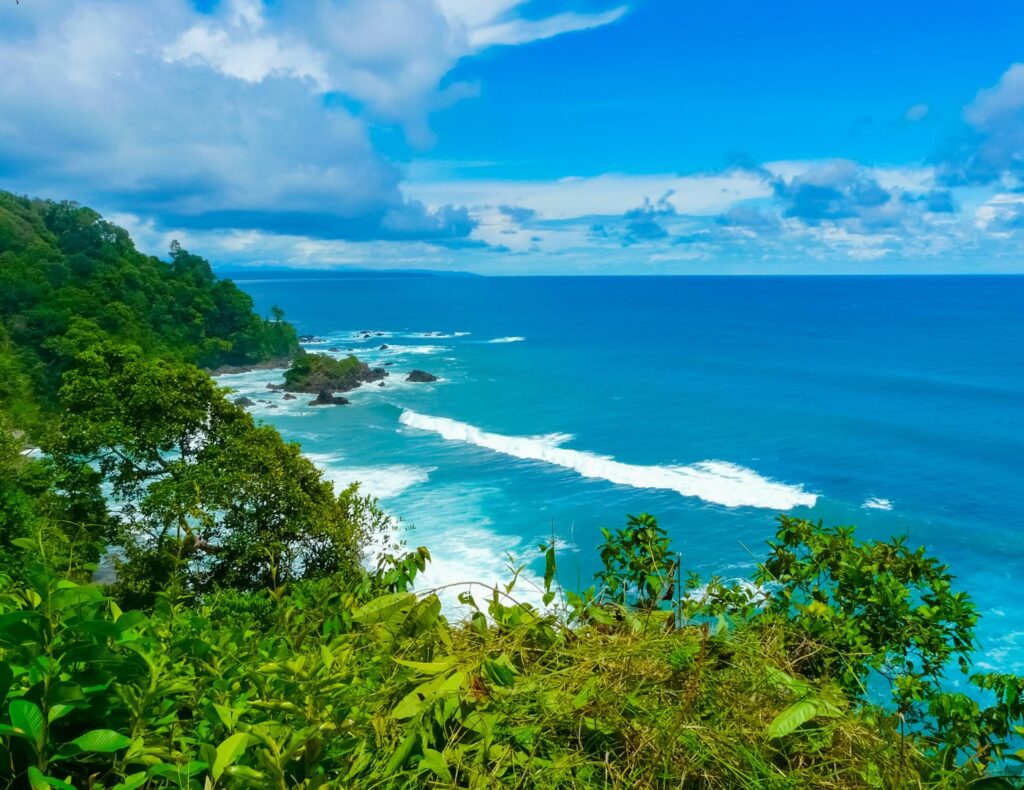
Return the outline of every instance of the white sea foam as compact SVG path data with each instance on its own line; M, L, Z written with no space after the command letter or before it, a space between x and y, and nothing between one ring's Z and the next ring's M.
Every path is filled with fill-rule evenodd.
M389 345L389 348L384 350L389 355L396 355L411 354L424 355L435 354L450 351L449 347L438 345L425 345Z
M467 336L471 334L470 332L455 332L449 333L438 331L433 331L429 332L412 332L406 333L401 336L422 339L447 339Z
M446 614L454 618L464 617L469 611L456 600L459 593L469 591L483 607L496 585L502 588L512 577L508 555L514 555L513 565L538 560L537 543L514 534L505 534L496 529L487 512L493 505L491 498L501 495L490 489L474 485L454 484L431 489L425 487L410 493L408 501L416 515L411 531L403 524L398 534L409 546L424 545L429 547L433 559L424 573L417 577L415 588L422 592L436 588ZM511 596L513 600L540 606L543 593L543 581L527 568L519 577Z
M891 500L873 497L867 499L862 505L862 509L870 509L886 511L891 511L893 507Z
M770 480L747 468L723 461L709 460L686 466L642 466L623 463L608 457L560 447L565 436L545 437L509 436L483 431L475 426L450 419L429 416L405 409L399 419L403 425L438 434L446 440L464 442L517 458L540 461L573 470L585 477L603 479L613 483L638 488L666 489L728 507L750 506L784 511L799 506L814 507L817 495L805 491L802 486L794 486Z
M522 342L526 340L526 337L516 336L509 336L505 337L501 337L483 341L489 344L504 344L509 343Z
M342 459L340 455L332 453L306 453L306 457L322 470L324 477L334 483L336 490L340 491L354 482L360 482L360 492L371 494L383 500L396 497L412 486L426 482L434 469L399 464L363 467L338 465Z

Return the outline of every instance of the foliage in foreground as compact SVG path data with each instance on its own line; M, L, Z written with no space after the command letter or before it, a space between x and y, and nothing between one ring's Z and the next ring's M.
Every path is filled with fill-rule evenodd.
M546 547L545 594L555 607L545 612L516 599L518 588L486 589L479 605L468 590L460 596L468 614L457 625L446 621L437 595L408 591L430 555L424 550L382 561L375 572L348 579L337 575L247 593L224 589L195 600L162 596L151 612L123 611L100 587L72 583L38 565L0 598L0 690L5 694L0 775L38 787L254 787L521 787L858 788L942 787L1013 788L1009 780L992 778L994 749L1020 717L1020 692L955 727L932 710L929 727L906 729L903 712L871 704L825 664L807 663L813 639L828 653L847 629L812 631L792 617L776 617L769 600L746 613L725 598L727 588L654 606L649 599L665 599L675 568L661 529L651 517L639 517L605 544L637 547L654 537L654 555L632 549L609 556L601 587L559 601L554 549ZM830 534L806 523L783 518L772 556L792 554L822 571L821 586L840 598L850 589L824 580L837 557L802 535ZM878 545L852 543L845 551L846 562L868 562ZM772 601L793 600L801 583L776 579ZM891 637L899 655L920 636L913 628ZM875 665L867 650L847 654L850 665ZM932 694L927 701L952 705L950 695ZM902 665L900 674L919 675L923 666ZM999 730L996 709L1010 716ZM896 584L898 568L880 586Z

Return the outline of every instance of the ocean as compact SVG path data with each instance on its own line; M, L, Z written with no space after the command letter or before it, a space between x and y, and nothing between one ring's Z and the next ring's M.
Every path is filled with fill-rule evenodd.
M565 587L588 586L596 569L600 527L620 527L629 513L650 512L669 531L687 569L741 579L751 573L782 512L834 524L855 525L864 539L902 535L944 560L980 608L978 667L1024 672L1024 489L1024 277L592 277L506 278L409 275L338 275L315 273L251 275L236 280L263 313L279 305L301 334L318 337L309 350L356 355L372 365L390 364L386 386L363 385L344 407L312 407L265 388L281 371L257 371L219 378L221 383L258 402L252 411L293 441L339 485L357 480L395 516L409 545L428 545L434 558L422 586L504 581L511 565L528 565L515 594L536 600L540 542L557 538L560 580ZM412 368L436 374L440 381L428 384L403 381Z

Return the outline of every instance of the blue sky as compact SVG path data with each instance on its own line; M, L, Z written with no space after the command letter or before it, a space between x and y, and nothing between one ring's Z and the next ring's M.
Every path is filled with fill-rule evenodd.
M611 0L305 0L29 0L0 9L0 187L90 204L130 230L144 250L160 254L174 238L221 265L454 269L491 273L561 273L1024 272L1024 8L1018 3L979 0L970 4Z

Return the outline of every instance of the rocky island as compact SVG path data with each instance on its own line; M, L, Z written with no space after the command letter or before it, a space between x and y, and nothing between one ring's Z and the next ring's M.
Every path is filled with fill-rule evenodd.
M350 391L365 383L382 381L389 374L382 368L373 368L351 355L340 360L325 354L312 354L303 352L298 355L284 375L284 384L276 387L290 393L296 392L317 393L317 398L309 405L343 405L348 403L347 399L335 396L334 393Z

